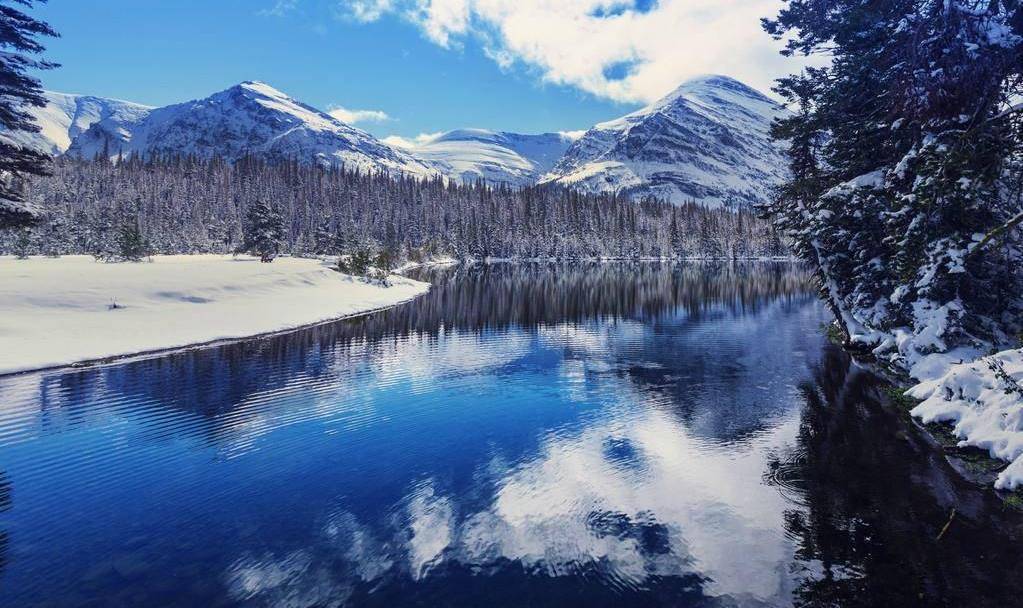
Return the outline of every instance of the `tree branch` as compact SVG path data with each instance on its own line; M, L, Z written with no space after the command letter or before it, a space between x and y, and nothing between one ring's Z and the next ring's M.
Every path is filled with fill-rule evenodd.
M992 241L1023 222L1023 210L1011 218L1006 222L987 233L979 243L968 252L967 257L971 256L983 249Z

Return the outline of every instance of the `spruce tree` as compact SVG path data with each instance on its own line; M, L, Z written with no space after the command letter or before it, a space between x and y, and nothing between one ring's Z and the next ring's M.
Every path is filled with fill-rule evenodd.
M279 211L269 204L261 200L252 205L249 210L242 244L238 251L260 256L260 262L269 263L282 251L285 241L284 221Z
M917 356L967 345L978 347L1002 342L1019 329L1020 315L1020 154L1023 150L1019 106L1013 106L1023 75L1023 17L1018 0L789 0L776 18L763 21L766 31L778 38L789 37L784 54L830 54L831 64L778 80L775 90L789 102L794 112L774 125L774 136L787 141L791 175L765 210L794 243L798 254L816 267L826 299L852 343L872 347L898 364L910 364Z
M11 6L11 2L30 7L38 0L1 0L0 5L0 126L4 131L19 132L38 132L40 128L25 107L42 107L46 105L40 81L30 74L32 70L52 69L58 65L35 57L45 50L38 37L54 37L58 34L48 25ZM34 206L26 202L22 192L22 179L28 175L47 175L50 157L46 154L0 138L0 228L30 224L39 220L39 213Z

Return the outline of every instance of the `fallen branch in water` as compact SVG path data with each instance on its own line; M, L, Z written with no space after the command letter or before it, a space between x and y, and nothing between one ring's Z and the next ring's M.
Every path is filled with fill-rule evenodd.
M948 520L941 530L937 537L936 536L936 541L940 541L949 528L956 514L956 510L954 507L951 512Z

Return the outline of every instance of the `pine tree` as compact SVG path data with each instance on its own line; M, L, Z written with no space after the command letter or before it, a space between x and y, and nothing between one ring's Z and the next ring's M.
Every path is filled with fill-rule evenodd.
M17 232L13 247L13 252L16 258L20 260L28 259L32 252L33 238L33 234L29 227L21 227Z
M275 257L279 255L284 246L285 236L284 221L279 211L264 201L259 201L251 206L249 210L242 244L238 251L259 256L261 262L268 263L273 261Z
M764 210L795 244L797 253L816 267L824 295L851 342L889 353L896 363L905 363L916 356L968 344L979 346L1001 342L1019 329L1023 304L1020 299L1020 214L1019 161L1023 146L1019 108L1011 105L1023 78L1023 13L1017 0L788 0L776 19L764 20L765 29L777 38L789 37L784 54L830 54L831 64L779 80L775 90L789 102L795 113L775 124L773 135L788 142L791 177Z
M126 261L138 262L152 255L151 247L139 229L137 221L126 221L119 226L117 239L118 253L120 259Z
M44 107L46 103L39 80L29 73L34 70L53 69L57 64L32 57L46 50L36 39L45 36L54 37L58 34L47 24L35 19L4 2L0 7L0 127L7 131L37 132L41 129L34 122L26 107ZM26 201L21 188L25 175L46 175L48 170L49 155L0 139L0 228L35 223L39 218L38 210ZM25 6L31 7L37 0L13 0Z

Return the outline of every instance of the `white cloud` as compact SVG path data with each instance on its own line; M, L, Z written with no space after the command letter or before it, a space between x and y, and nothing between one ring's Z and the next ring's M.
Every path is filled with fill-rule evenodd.
M374 21L378 19L386 12L390 11L392 8L391 0L342 0L338 5L338 13L344 17L350 18L356 21L365 23Z
M282 16L294 10L298 4L298 0L277 0L272 7L263 9L259 11L259 15L270 16Z
M444 132L436 132L432 133L422 133L412 138L408 138L396 135L392 135L384 138L380 141L392 146L407 149L411 149L432 139L442 134Z
M392 119L389 115L382 111L378 110L353 110L345 108L341 106L334 105L329 108L327 113L336 119L348 124L352 124L370 122L383 122Z
M580 139L586 132L586 130L576 130L572 131L559 131L559 134L563 137L573 141Z
M625 102L650 102L666 94L687 78L706 73L720 73L732 76L766 92L776 77L800 69L801 62L779 56L780 44L761 31L760 18L775 15L782 5L781 0L664 0L641 3L650 7L645 11L636 8L636 0L354 0L342 3L342 12L360 21L372 21L387 13L396 14L418 26L426 38L445 48L457 47L469 37L479 41L488 57L505 69L517 63L536 70L545 82L573 86L598 96Z

